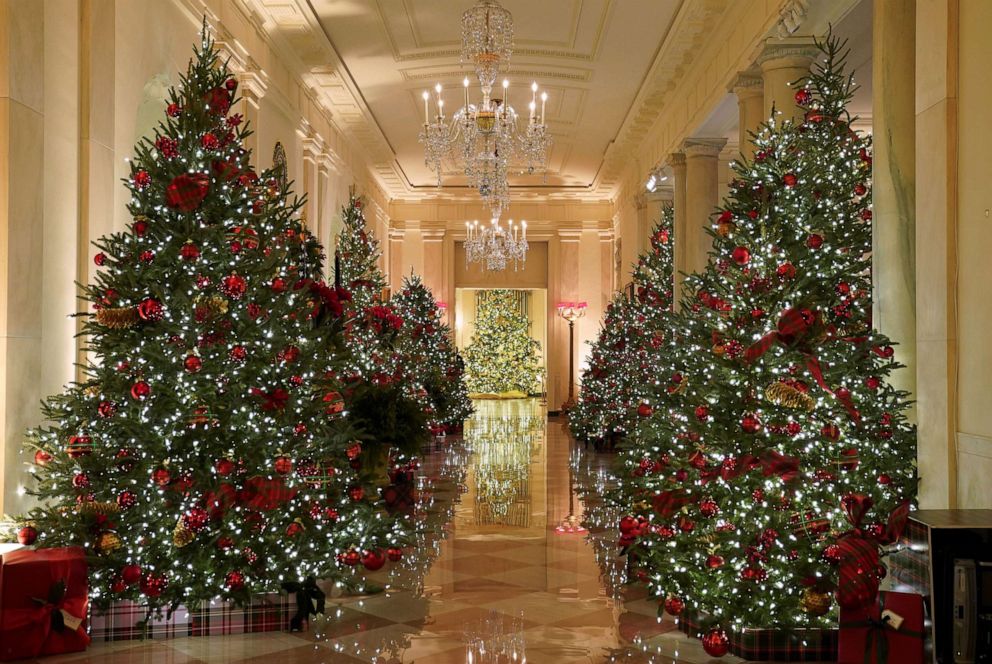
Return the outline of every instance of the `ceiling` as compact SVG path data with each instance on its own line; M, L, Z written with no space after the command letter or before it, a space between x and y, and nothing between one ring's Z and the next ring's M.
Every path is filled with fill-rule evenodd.
M610 143L616 138L672 26L683 0L500 0L514 16L514 53L506 76L510 81L509 102L520 111L526 112L530 83L535 80L549 94L546 117L555 141L546 182L540 175L518 175L511 178L511 186L538 193L543 189L589 191L594 187ZM434 193L437 177L425 166L423 149L416 138L423 121L422 91L439 82L451 92L446 97L448 108L461 106L461 80L472 71L460 63L460 16L475 0L308 0L317 20L336 52L344 71L334 72L336 79L348 79L373 122L381 148L376 156L380 172L388 165L408 193ZM457 194L465 181L453 168L444 178L445 189ZM473 96L479 93L473 82Z

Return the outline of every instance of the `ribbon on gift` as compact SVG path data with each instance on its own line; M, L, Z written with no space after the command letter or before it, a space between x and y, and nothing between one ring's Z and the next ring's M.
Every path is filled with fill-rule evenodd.
M31 655L36 657L42 654L46 643L53 632L60 633L67 631L77 632L85 644L90 643L90 638L81 627L86 614L87 597L84 595L76 597L67 597L67 586L64 579L60 579L50 584L45 598L32 597L33 608L6 608L4 620L5 634L9 635L31 629ZM54 566L60 561L53 561Z
M745 362L750 363L761 357L777 342L792 349L807 336L819 320L817 311L806 309L788 308L780 317L775 330L767 334L749 347L745 352L744 357ZM849 393L843 392L839 395L827 386L819 360L809 349L795 348L803 355L807 369L821 389L839 400L853 421L860 422L861 418L860 414L854 405Z
M292 617L290 624L291 631L302 631L303 621L308 619L311 615L323 614L325 610L325 593L317 586L315 577L309 576L302 583L294 582L283 582L282 586L287 592L296 594L297 613Z
M849 494L842 498L841 506L852 528L838 536L837 542L840 552L838 583L836 595L841 608L862 608L873 602L878 595L880 580L877 572L880 561L879 547L897 541L908 519L909 503L904 501L889 514L885 531L879 536L868 534L861 526L864 517L874 504L869 495Z
M879 598L878 606L866 610L866 616L863 620L841 621L839 627L843 629L867 629L865 641L864 664L889 664L889 632L896 631L900 634L915 638L924 639L924 633L903 628L901 624L897 627L892 624L892 614L884 610L886 594L882 593ZM878 617L872 614L877 610Z

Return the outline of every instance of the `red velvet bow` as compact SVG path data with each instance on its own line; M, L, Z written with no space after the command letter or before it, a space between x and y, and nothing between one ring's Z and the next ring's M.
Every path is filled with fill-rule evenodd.
M262 402L262 409L265 411L280 411L284 409L289 399L289 394L284 388L277 388L269 392L267 392L259 388L252 388L250 391L252 395L261 398Z
M257 476L248 479L244 487L238 494L239 503L248 507L264 511L275 509L293 499L297 495L297 490L287 487L281 478L269 479Z
M799 477L800 459L796 457L792 457L784 455L775 450L769 450L761 460L764 476L778 475L786 482L793 481Z
M687 492L680 490L665 490L654 496L652 503L655 511L663 518L669 518L684 506L688 504L692 501Z

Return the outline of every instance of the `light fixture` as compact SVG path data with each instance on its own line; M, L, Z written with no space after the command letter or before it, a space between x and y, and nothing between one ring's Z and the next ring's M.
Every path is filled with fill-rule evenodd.
M518 224L509 218L506 228L502 226L498 215L492 218L489 225L479 224L478 220L466 223L466 239L464 244L467 268L472 263L481 263L484 269L490 271L503 271L511 261L516 272L525 262L529 246L527 240L527 221L521 220Z
M463 106L449 116L444 109L443 89L440 82L434 87L434 112L431 116L431 93L424 90L424 124L418 140L424 144L426 165L437 174L439 188L442 183L443 161L449 157L454 159L496 217L510 206L508 178L511 168L527 173L546 172L552 140L545 121L547 92L540 92L540 113L538 113L538 84L532 82L528 121L524 128L518 128L518 113L509 103L509 79L503 79L501 97L492 98L492 90L500 71L507 68L512 51L513 25L512 15L494 0L478 0L477 4L462 14L462 62L473 64L481 91L479 103L472 103L469 78L463 79Z
M575 406L574 385L575 387L574 372L574 326L575 322L584 316L586 311L587 306L587 302L559 302L557 306L557 312L560 317L568 322L569 326L569 383L568 398L561 408L562 411L567 412Z

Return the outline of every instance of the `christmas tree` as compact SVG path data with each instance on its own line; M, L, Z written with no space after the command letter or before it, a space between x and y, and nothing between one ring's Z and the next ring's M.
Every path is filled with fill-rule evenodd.
M704 614L711 628L703 640L708 652L721 655L726 649L726 630L775 626L826 626L836 624L833 596L842 607L872 602L881 576L880 549L894 540L916 491L915 432L904 416L907 395L892 388L886 378L895 367L890 340L870 328L871 166L870 140L852 130L846 107L855 84L845 72L843 46L831 38L822 47L824 57L795 95L806 116L799 122L770 123L757 135L754 161L737 163L730 196L716 218L711 256L705 272L687 279L681 314L675 321L686 367L676 376L657 379L640 427L623 455L622 489L628 513L620 522L621 541L638 573L671 614L688 607Z
M417 367L416 378L425 391L430 405L430 418L438 425L458 425L471 414L472 409L464 379L464 362L452 343L450 328L441 320L441 312L431 292L417 275L404 279L403 290L392 297L392 305L405 322L397 344L411 365Z
M398 557L402 525L382 515L375 492L361 478L362 442L345 415L341 326L348 293L311 280L320 271L320 248L297 220L301 203L279 184L277 171L256 174L242 145L249 132L239 115L229 115L238 85L205 36L178 88L171 90L165 118L153 136L138 143L126 183L132 194L129 209L134 219L127 230L101 238L94 261L102 269L83 292L95 311L86 315L84 334L94 361L82 367L82 379L43 404L49 425L29 433L36 483L29 492L41 500L20 535L43 546L80 545L90 554L91 598L101 608L118 599L139 600L154 608L222 597L244 602L253 593L278 590L282 582L345 577L341 565L383 566L387 549Z
M569 428L577 440L598 442L627 435L637 421L637 410L647 384L659 373L659 363L669 361L671 335L667 334L667 314L671 312L673 271L671 234L674 210L667 206L651 237L651 249L640 257L634 272L634 296L628 293L618 293L608 307L596 342L592 346L588 367L582 373L581 390L576 407L569 414ZM666 353L659 352L664 346Z
M487 290L478 292L475 327L470 344L465 350L466 378L469 391L473 393L497 394L514 391L529 394L535 393L538 388L541 371L538 358L540 344L530 336L530 322L525 312L521 311L522 292L511 290Z
M352 292L357 307L362 308L379 299L385 286L385 279L378 264L381 253L378 240L367 226L364 214L364 201L352 192L348 205L342 208L343 227L338 239L337 255L339 259L340 285Z

